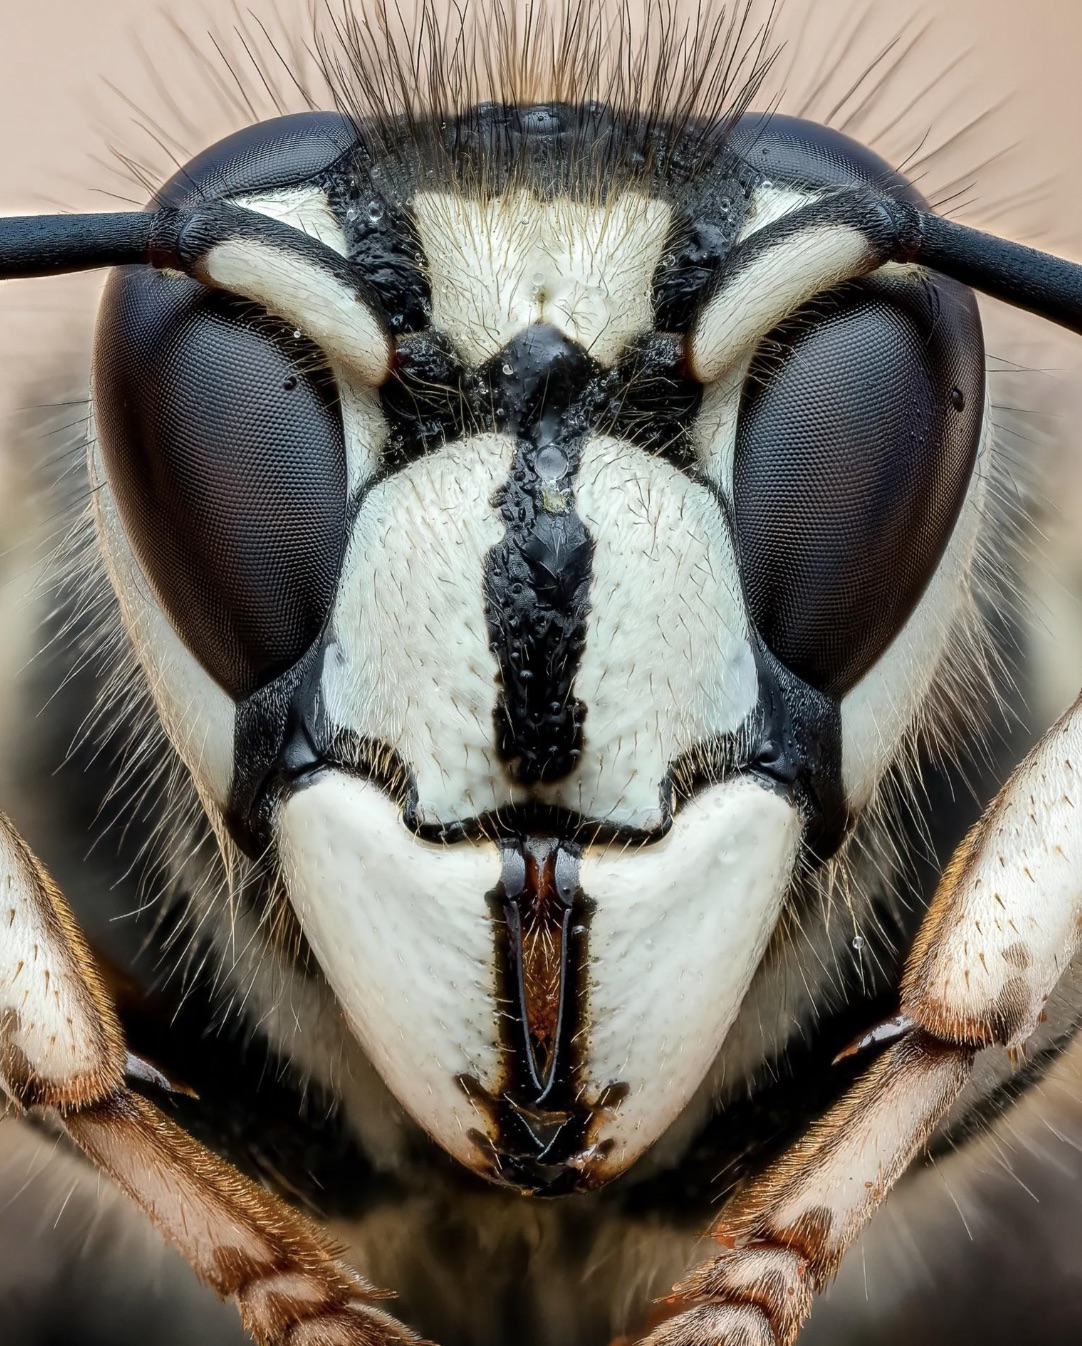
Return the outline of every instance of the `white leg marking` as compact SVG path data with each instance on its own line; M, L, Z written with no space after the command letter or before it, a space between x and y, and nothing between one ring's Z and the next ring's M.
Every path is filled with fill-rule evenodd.
M643 1342L641 1346L777 1346L777 1340L766 1315L753 1305L703 1304L661 1325Z
M385 1346L416 1341L414 1334L365 1301L379 1296L367 1282L337 1261L330 1245L310 1222L214 1156L139 1096L122 1089L104 1102L69 1116L65 1122L66 1131L95 1164L117 1183L185 1257L199 1276L224 1297L235 1296L244 1326L260 1346L292 1346L298 1340L354 1346Z
M88 947L55 883L6 818L0 813L0 1086L25 1105L50 1104L78 1106L102 1097L122 1084L125 1053L119 1026Z
M959 848L942 879L916 941L903 981L903 1009L934 1035L963 1043L1018 1045L1035 1031L1045 1004L1067 966L1082 946L1082 697L1022 763Z
M971 1071L973 1052L916 1035L888 1048L851 1090L776 1163L737 1194L723 1209L711 1235L724 1247L720 1254L694 1271L675 1291L671 1302L695 1305L667 1322L647 1338L647 1346L708 1346L741 1338L703 1335L704 1310L724 1308L756 1313L768 1324L770 1346L790 1346L810 1309L812 1295L832 1276L844 1252L963 1089Z
M737 1247L758 1242L776 1243L799 1251L812 1267L820 1284L832 1274L845 1250L920 1149L969 1079L973 1053L914 1036L885 1051L845 1096L782 1159L724 1209L713 1236Z

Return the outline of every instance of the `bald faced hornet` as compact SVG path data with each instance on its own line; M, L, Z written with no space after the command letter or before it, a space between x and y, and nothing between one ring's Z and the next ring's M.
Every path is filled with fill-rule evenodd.
M523 77L525 33L496 23L503 65L484 87L463 45L419 69L347 10L337 104L262 120L196 155L138 211L0 218L0 277L110 268L96 327L88 449L90 550L79 554L139 677L105 682L106 698L149 697L157 720L147 753L180 769L155 880L170 900L155 933L165 964L114 967L82 932L98 918L76 890L64 895L10 821L1 821L0 1081L12 1105L56 1129L139 1204L262 1343L386 1346L425 1332L446 1341L605 1342L623 1331L652 1346L792 1343L846 1249L917 1155L980 1110L1012 1074L995 1048L1062 1047L1074 1029L1071 969L1082 939L1082 714L1076 706L1030 751L956 848L927 907L899 901L903 768L947 739L992 662L978 577L1003 465L990 413L978 290L1082 333L1080 267L940 217L908 179L855 140L809 120L751 111L757 80L732 88L732 47L693 31L695 96L647 77L654 48L615 79L576 29ZM852 930L886 928L898 962L854 975ZM544 1278L563 1286L556 1305L530 1312ZM692 1238L709 1225L713 1247L693 1260ZM468 1289L442 1290L441 1258ZM397 1319L373 1286L400 1289Z

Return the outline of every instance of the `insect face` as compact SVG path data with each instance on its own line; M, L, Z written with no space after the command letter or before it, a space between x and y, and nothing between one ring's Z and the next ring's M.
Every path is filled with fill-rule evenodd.
M92 941L127 900L74 865L64 877L90 937L16 827L0 814L0 1089L72 1143L137 1202L262 1343L498 1342L789 1346L847 1248L921 1149L982 1125L1071 1041L1079 1023L1082 701L1018 765L996 760L995 796L977 825L941 803L955 779L937 757L959 744L962 775L983 749L963 741L997 691L1013 579L998 556L1016 479L987 407L982 329L970 287L1082 332L1082 268L940 217L905 178L845 136L803 120L748 112L770 58L749 4L730 17L647 3L642 42L629 10L474 8L455 25L424 4L415 29L378 3L332 14L303 113L257 123L193 158L138 211L0 218L0 279L110 267L94 347L89 448L91 547L72 553L61 606L74 611L53 687L70 723L84 720L82 655L101 611L120 656L95 686L110 722L132 723L148 691L158 719L111 778L151 802L158 921L145 945L100 968ZM946 864L935 892L914 892L907 860L931 826ZM84 782L49 821L92 813ZM687 1272L691 1245L709 1225L715 1255ZM337 1239L290 1207L304 1201Z
M598 104L485 105L418 129L313 113L261 124L206 151L157 194L155 230L181 220L179 236L150 239L150 253L188 258L188 270L126 267L110 279L99 322L94 373L96 514L110 574L164 724L211 811L270 891L281 890L355 1034L400 1102L445 1149L477 1172L524 1190L557 1194L600 1186L644 1153L725 1065L726 1042L785 906L849 836L913 724L954 632L969 617L968 565L984 502L977 464L986 425L982 335L972 294L956 281L904 263L867 264L881 206L922 207L915 190L851 140L800 121L748 118L710 130L614 113Z

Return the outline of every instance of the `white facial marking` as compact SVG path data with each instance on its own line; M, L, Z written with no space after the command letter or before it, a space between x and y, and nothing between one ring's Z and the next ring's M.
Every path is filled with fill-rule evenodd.
M747 208L736 241L740 243L753 234L786 217L815 199L814 193L787 186L762 183L750 193Z
M619 1171L657 1139L688 1103L719 1051L762 956L782 907L799 847L800 819L790 803L748 778L713 787L680 811L665 839L644 848L595 847L583 853L581 887L596 906L589 933L589 1020L586 1070L591 1098L615 1081L629 1085L630 1093L598 1131L599 1138L617 1142L605 1170Z
M131 549L106 478L96 442L89 456L91 494L100 544L125 627L146 677L148 686L164 730L205 797L224 807L232 781L235 716L235 704L199 663L177 634L153 593Z
M387 425L383 416L377 391L359 379L349 366L337 364L329 352L325 351L338 384L347 458L347 488L351 494L377 473L381 464L381 452L387 437ZM284 189L262 195L238 197L233 203L256 211L280 222L288 224L345 256L349 253L343 229L324 192L315 187Z
M387 378L392 354L391 343L372 308L322 267L297 254L248 238L228 240L211 248L198 267L199 279L262 304L269 312L293 324L313 340L333 363L346 369L363 384L378 386Z
M804 230L762 252L721 286L698 320L689 344L690 361L695 377L705 384L713 383L768 332L816 294L868 271L873 253L863 233L845 226L833 224Z
M339 396L339 408L342 416L347 468L347 491L352 496L378 473L382 465L382 453L388 437L388 426L382 410L377 389L355 383L350 377L348 371L331 363L332 371L335 375Z
M603 364L612 364L631 337L653 329L652 280L664 247L672 209L663 202L630 191L600 206L567 200L541 201L528 191L520 191L483 201L444 192L421 192L414 198L413 213L429 268L434 326L447 334L468 362L482 363L528 325L551 323Z
M485 895L500 881L500 856L492 844L427 845L402 825L397 807L372 784L331 771L283 804L279 819L279 849L290 899L306 936L354 1032L391 1090L421 1125L462 1162L475 1163L477 1154L466 1133L485 1123L456 1080L460 1074L472 1075L486 1088L496 1088L499 1062L492 923Z
M629 826L654 828L663 820L658 790L671 762L702 739L737 732L757 702L758 684L733 548L723 516L711 492L666 461L619 440L599 435L586 443L576 485L576 506L595 543L586 644L573 693L587 706L582 757L570 778L538 792L546 801Z
M331 248L344 257L349 253L344 231L324 192L315 186L282 188L266 193L240 196L229 202L253 210L279 222L286 223Z
M429 822L460 820L507 803L506 777L495 753L493 719L496 703L498 666L489 646L483 587L485 556L504 536L504 525L489 502L510 471L514 446L508 437L485 435L460 440L414 462L374 487L363 503L347 553L332 623L336 643L327 656L323 686L331 721L376 738L398 751L415 773L420 815Z
M733 498L733 475L741 398L754 353L749 352L720 375L717 381L704 388L700 409L690 432L700 469L704 475L730 502Z
M286 802L279 813L278 839L287 888L304 932L361 1044L398 1099L439 1142L463 1161L475 1165L479 1154L467 1134L486 1125L456 1079L472 1075L486 1090L498 1091L501 1077L494 929L487 898L500 878L500 856L493 844L428 845L404 828L397 807L371 784L331 771ZM702 1082L727 1033L776 923L795 863L801 822L792 806L752 780L737 780L713 788L680 812L668 837L646 848L591 847L583 854L580 881L592 904L586 996L584 1094L594 1100L613 1082L630 1087L621 1104L600 1117L594 1139L616 1143L601 1169L607 1176L621 1170L663 1133Z

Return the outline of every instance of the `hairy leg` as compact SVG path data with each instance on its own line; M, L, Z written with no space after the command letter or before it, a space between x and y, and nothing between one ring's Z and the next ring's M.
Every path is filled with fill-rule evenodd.
M978 1050L994 1045L1017 1048L1038 1028L1046 1002L1082 945L1082 698L1023 761L961 846L945 872L907 963L902 985L902 1038L883 1051L848 1093L785 1156L728 1202L711 1232L722 1250L679 1284L668 1302L672 1315L643 1338L648 1346L786 1346L795 1340L817 1293L834 1274L843 1254L963 1091Z
M126 1053L120 1027L87 945L56 885L4 816L0 814L0 1086L17 1108L42 1110L55 1119L77 1146L137 1203L215 1291L236 1300L245 1327L258 1343L272 1346L382 1346L416 1341L416 1337L377 1306L378 1292L337 1260L333 1248L308 1221L206 1150L125 1084Z

